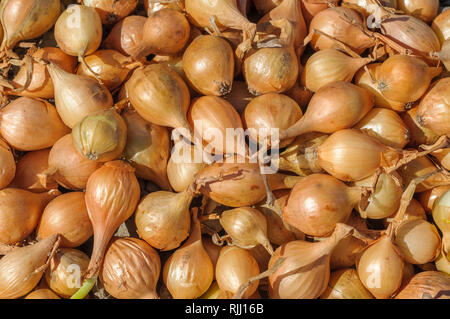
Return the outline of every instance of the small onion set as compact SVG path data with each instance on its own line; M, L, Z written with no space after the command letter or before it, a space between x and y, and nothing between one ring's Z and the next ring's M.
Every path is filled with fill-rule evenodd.
M450 284L450 10L434 0L2 0L0 10L0 299L449 299Z

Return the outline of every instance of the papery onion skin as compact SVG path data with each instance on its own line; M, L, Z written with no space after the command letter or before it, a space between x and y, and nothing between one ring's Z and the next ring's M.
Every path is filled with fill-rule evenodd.
M17 93L13 91L7 93L23 96L47 99L54 98L54 88L53 83L46 67L46 66L34 60L32 63L33 70L30 83L26 89ZM66 54L61 49L52 47L44 47L33 53L32 57L44 60L45 61L50 61L69 73L74 73L77 62L76 58ZM26 84L27 78L27 73L26 66L23 66L11 82L16 88L19 88Z
M26 1L16 0L7 0L2 2L0 8L0 18L4 34L1 49L4 50L12 49L19 41L32 39L40 36L49 30L54 24L60 13L60 0L35 0Z
M445 42L444 41L450 38L450 10L446 10L441 13L434 19L432 24L431 27L438 37L440 41L441 45Z
M49 289L37 289L28 294L24 299L62 299L57 295L51 290Z
M407 285L396 295L395 299L448 299L448 294L446 294L450 289L450 275L446 274L442 272L434 271L426 271L415 275Z
M45 265L49 255L52 250L57 243L58 239L58 235L54 235L35 244L19 248L9 253L0 259L0 298L5 299L14 299L25 295L33 289L38 284L42 277L43 273L43 268L36 272L38 269Z
M280 4L283 0L253 0L253 3L259 13L266 13L268 12Z
M70 248L62 248L57 251L55 255L51 260L48 268L45 273L45 278L49 287L60 296L64 298L68 298L77 291L81 284L81 276L87 269L89 262L89 257L83 252L79 250Z
M258 264L253 256L246 250L242 248L230 246L228 246L221 249L215 272L217 282L221 290L226 292L232 296L237 293L241 285L243 285L249 279L259 274L260 270ZM257 290L259 281L255 281L245 291L243 298L248 298Z
M184 8L184 1L180 0L176 0L171 2L166 3L162 2L155 2L152 0L145 0L144 3L145 10L147 11L147 15L149 15L154 12L161 10L164 8L168 8L180 11L181 13Z
M308 0L301 0L303 16L308 27L315 15L329 8L328 2L332 5L337 6L339 1L340 0L330 0L325 3L320 2L320 1L316 3L313 1L309 2ZM267 0L262 0L265 1Z
M438 198L439 199L447 190L450 190L450 185L444 185L446 186L441 186L435 187L427 191L423 192L418 195L418 199L423 208L425 209L426 213L431 214L433 209L434 204Z
M24 239L31 234L36 227L43 211L48 202L61 194L58 190L51 190L46 193L37 194L24 190L12 188L7 188L0 191L0 242L6 244L14 244Z
M106 49L114 49L127 56L131 56L136 50L142 40L143 36L143 30L145 23L147 20L146 18L141 16L132 15L125 18L116 24L114 26L104 41L103 44Z
M161 266L160 258L156 250L142 240L130 237L121 238L115 237L111 242L106 252L104 261L100 275L101 281L107 292L117 299L157 299L156 285L160 274Z
M445 169L449 170L450 172L450 148L446 147L448 148L441 149L434 152L431 155L438 160L440 165Z
M0 167L2 167L2 171L0 173L0 190L6 187L14 180L16 173L17 167L15 161L14 156L8 144L2 139L0 139Z
M55 234L61 234L61 247L74 248L80 246L92 236L93 230L91 222L89 218L85 201L85 196L83 192L71 192L59 196L47 204L42 214L39 224L36 229L37 237L41 240Z
M346 268L335 271L331 273L330 280L327 288L324 294L321 295L320 299L373 299L373 297L367 289L363 285L360 280L358 276L357 271L351 268Z
M115 23L125 17L129 15L136 7L138 3L138 0L83 0L83 4L89 6L96 8L96 9L99 14L103 24L109 25Z
M450 77L449 77L436 81L429 91L425 94L418 107L417 118L419 123L439 135L450 135Z
M222 96L231 92L234 75L234 61L233 50L227 41L219 37L210 35L206 35L195 38L184 51L182 64L184 72L191 86L198 92L205 95L211 95Z
M343 0L341 5L353 9L359 12L366 18L372 14L375 14L378 9L377 3L374 3L370 0ZM390 8L397 9L398 5L398 0L380 0L379 2L382 6Z
M52 146L59 139L70 131L68 127L63 122L54 106L45 101L27 97L20 97L9 104L0 111L0 132L5 140L16 150L29 151L44 149Z
M429 24L437 15L439 10L439 0L397 0L398 4L398 9L402 11L406 14L416 17Z
M417 117L418 107L416 106L406 112L402 113L401 117L403 121L406 125L410 134L410 140L409 145L416 148L423 144L430 145L436 142L439 137L436 133L420 124Z

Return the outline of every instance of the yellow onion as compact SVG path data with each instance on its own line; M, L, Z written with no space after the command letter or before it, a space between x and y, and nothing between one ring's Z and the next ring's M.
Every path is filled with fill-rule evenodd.
M102 85L95 80L87 76L70 74L52 63L47 66L53 82L55 90L55 103L58 113L62 120L68 127L72 128L81 120L86 116L95 112L109 108L113 105L113 100L109 91Z
M36 232L39 239L43 239L49 237L54 234L61 234L61 246L63 247L72 248L80 246L92 236L93 230L91 222L89 218L85 201L85 196L83 192L70 192L57 197L57 198L48 203L43 212L38 226L37 227Z
M164 191L158 191L149 194L142 199L137 207L135 217L135 221L139 237L143 239L153 247L163 251L175 249L189 236L190 220L189 206L193 198L193 193L187 189L179 193L175 193Z
M398 5L398 9L402 11L406 14L416 17L429 24L437 15L439 10L440 3L439 5L439 0L397 0Z
M49 289L37 289L27 295L24 299L62 299L57 295L51 290Z
M129 15L136 7L138 3L138 0L83 0L82 3L87 6L94 7L97 11L100 16L102 23L107 25L115 23L125 17Z
M147 15L149 15L154 12L158 11L164 8L168 8L180 11L181 13L184 8L184 1L182 0L176 0L168 2L156 2L152 0L145 0L144 2L144 6L147 13Z
M356 72L365 65L371 62L370 58L351 57L344 53L336 49L324 49L315 53L308 59L302 74L302 83L305 87L314 92L318 91L322 87L330 83L337 81L342 81L351 82Z
M0 191L0 242L6 244L14 244L24 239L31 234L37 225L44 209L48 202L61 194L58 190L51 190L46 193L34 193L24 190L12 188L7 188Z
M150 123L145 120L135 111L125 111L122 115L127 127L127 140L123 154L124 158L135 168L135 172L137 177L152 181L159 185L163 190L170 190L170 186L167 174L167 163L169 155L170 145L170 141L169 134L166 128Z
M395 148L402 149L409 143L409 130L398 114L391 110L383 108L374 108L359 122L353 128L359 129L374 137L385 145Z
M231 238L234 245L246 249L253 248L258 245L262 245L270 254L273 254L273 249L267 236L267 220L263 214L256 209L249 207L242 207L224 211L220 216L220 223L226 232Z
M357 271L351 268L345 268L332 272L330 278L327 289L320 297L322 299L373 299L373 297L370 293L364 286L359 279Z
M196 174L208 165L201 160L201 153L194 146L183 143L176 143L172 150L172 154L167 164L167 176L171 186L176 192L181 192L187 189L194 180Z
M156 251L144 241L134 238L129 237L121 238L115 237L112 241L106 252L104 261L100 276L101 281L106 291L114 297L120 299L157 299L158 295L156 291L156 287L160 273L161 267L160 257Z
M367 248L362 255L357 265L357 269L359 277L364 286L378 299L385 299L389 298L399 289L402 282L404 263L397 249L394 245L389 237L384 236Z
M187 115L188 120L193 132L202 138L208 152L216 154L223 154L232 153L242 154L246 151L242 135L236 134L231 135L226 131L232 129L232 133L240 129L243 130L243 125L240 116L231 104L224 99L219 97L210 95L211 96L204 96L192 100L191 106ZM230 143L232 139L234 143Z
M374 95L375 99L374 103L376 107L380 107L394 110L400 112L404 111L408 106L404 103L398 102L390 100L383 95L378 86L376 78L377 72L382 64L383 63L373 63L368 65L364 68L358 71L355 76L354 83L360 87L367 89L369 91Z
M73 145L71 134L67 134L56 142L50 151L48 159L48 169L38 175L38 178L43 187L49 187L55 181L65 188L75 190L80 190L85 188L89 176L103 164L89 160L78 152Z
M419 105L417 113L417 118L419 123L439 135L446 135L450 134L450 104L449 100L450 96L450 77L449 77L436 81L429 91L424 96Z
M340 0L313 1L315 0L301 0L303 16L304 16L306 23L309 26L314 16L330 7L329 4L332 6L337 6L339 1ZM261 1L274 1L274 0L258 0ZM275 1L279 1L280 0L276 0Z
M418 58L400 54L389 57L377 70L376 78L378 87L382 94L388 99L403 103L413 102L421 98L428 88L432 79L441 73L442 69L439 67L429 67L425 62Z
M127 56L129 56L135 52L140 44L142 40L143 36L143 29L147 19L142 16L132 15L126 17L122 20L114 25L114 26L104 41L103 44L106 49L113 49Z
M0 190L6 187L15 179L15 175L18 174L20 179L20 173L16 172L17 169L15 161L14 156L8 144L4 140L0 138L0 165L3 169L0 173Z
M86 187L86 192L85 199L89 217L93 226L94 238L94 246L86 276L86 278L95 278L98 271L101 266L108 243L119 226L133 214L139 201L140 193L139 184L134 174L134 169L127 163L120 161L114 161L106 163L89 177Z
M435 226L422 219L413 219L411 220L406 220L397 227L394 242L398 248L404 260L412 264L425 264L434 260L438 255L440 251L441 241L437 230Z
M435 143L439 137L439 136L431 130L421 125L417 116L418 108L417 106L401 114L401 118L406 125L410 134L410 139L409 146L417 147L424 144L429 145Z
M35 244L15 249L0 259L0 298L5 299L14 299L25 295L31 291L40 281L45 270L44 265L46 264L51 252L59 246L58 235L54 235Z
M438 186L426 191L419 194L418 195L418 199L421 205L425 210L427 214L431 214L433 209L434 204L436 201L438 199L448 190L450 189L450 185L445 185L443 186Z
M32 70L31 75L28 74L27 65L22 66L17 74L11 82L11 83L16 89L23 88L17 92L13 90L7 92L10 94L47 99L54 98L54 88L52 80L46 66L36 61L32 62ZM76 66L76 58L75 58L64 53L61 49L53 47L44 47L32 54L32 58L39 59L45 61L52 62L64 70L70 73L74 73Z
M127 140L127 127L125 122L121 116L113 109L109 109L102 111L96 112L89 115L84 118L73 127L72 134L73 145L78 152L90 160L105 162L113 160L122 154Z
M129 97L131 103L138 113L146 120L152 123L162 126L166 126L175 128L182 127L190 130L186 117L190 102L190 96L188 87L180 76L168 66L160 64L152 64L134 71L132 76L126 83L126 87Z
M271 24L281 29L281 34L279 38L277 46L273 47L264 47L249 53L244 62L242 71L248 85L248 89L252 94L259 95L269 93L282 93L292 88L296 82L300 68L297 57L294 50L294 28L292 23L286 19L271 21Z
M58 187L58 183L51 181L44 187L39 180L38 175L44 172L48 169L48 160L50 149L43 149L45 150L34 151L26 153L18 162L16 168L16 173L14 178L9 187L24 189L33 192L37 193L41 193L51 189L54 189Z
M40 36L51 29L60 13L60 0L4 0L0 6L0 21L3 28L3 40L0 50L6 50L11 49L19 42L25 40L29 40Z
M386 218L396 213L400 205L400 202L403 190L401 179L397 173L389 174L382 173L379 177L374 191L368 199L369 205L363 210L359 205L354 208L359 212L361 217L372 219L381 219ZM364 187L371 187L373 182L373 177L369 177L353 183L355 186Z
M437 271L426 271L417 274L412 278L408 285L407 285L396 295L395 299L448 299L448 292L450 288L450 275Z
M350 215L353 208L361 199L361 190L358 188L349 188L342 182L331 176L323 174L313 174L304 178L295 184L287 199L286 204L283 210L283 217L286 222L301 231L311 236L322 237L329 236L334 230L338 223L345 223Z
M88 267L89 262L89 258L86 254L79 250L70 248L62 248L57 251L55 255L51 260L48 268L45 273L45 279L50 289L51 289L60 296L64 298L69 298L72 294L76 292L81 285L81 277Z
M85 58L86 64L80 64L76 74L89 76L93 78L98 77L109 90L113 90L119 87L125 80L131 70L127 66L131 60L115 50L99 50ZM95 72L95 76L91 71L91 70Z
M183 69L187 79L193 89L202 94L209 95L223 96L231 92L234 74L234 60L232 48L225 40L219 37L210 35L196 37L184 51L182 63Z
M290 242L277 248L269 263L269 270L279 258L285 258L281 265L274 273L269 276L269 296L273 299L313 299L317 298L323 294L327 288L330 276L330 255L335 246L344 238L350 235L353 231L352 227L342 224L337 224L336 229L330 237L320 242L313 243L299 240Z
M280 140L311 132L332 133L355 125L372 109L374 102L373 96L370 92L351 83L341 81L337 81L328 84L323 87L313 96L303 117L290 127L280 132Z
M450 148L447 147L447 148L442 149L432 152L431 155L438 160L441 166L446 169L450 171Z
M43 149L50 147L60 138L69 132L69 128L65 126L54 106L45 101L27 97L20 97L9 104L0 110L0 132L3 137L14 149L26 151L31 151Z
M134 59L141 59L151 54L164 55L175 55L183 49L189 40L190 28L189 22L183 14L176 10L165 8L149 15L144 25L142 39L131 55Z
M101 44L103 31L102 30L102 23L99 15L95 9L91 7L83 5L74 5L69 7L63 12L61 14L56 22L54 32L55 39L59 47L67 54L73 56L77 56L82 63L84 63L84 56L91 54L97 50Z
M445 252L450 252L450 222L449 224L450 216L450 190L447 190L436 202L433 207L432 215L435 223L442 233L443 234L442 239L443 244L443 248Z
M246 127L249 131L249 136L256 142L263 142L263 137L259 135L259 131L262 130L278 129L283 130L288 128L297 122L302 116L302 111L296 102L288 96L275 93L268 93L254 98L247 106L244 113L244 118ZM280 142L280 147L284 147L291 143L293 139L288 139ZM266 134L271 132L267 131Z
M206 292L212 283L214 276L214 269L210 258L203 246L200 227L195 210L192 217L191 233L188 240L169 257L164 266L163 271L163 281L173 298L178 299L191 299L198 298Z
M226 293L228 297L231 297L239 292L240 287L244 284L251 278L257 276L260 272L258 264L255 258L247 250L233 246L227 246L221 249L220 254L215 271L216 280L220 289ZM256 292L260 281L255 281L246 289L242 297L246 299Z
M402 167L397 171L401 176L403 180L405 185L408 185L414 178L428 174L436 171L437 169L431 160L426 157L421 157L414 160ZM416 189L416 193L420 193L431 189L437 186L444 186L450 184L450 176L442 172L438 172L424 181L417 185Z
M448 10L443 10L433 21L431 27L438 37L440 41L441 45L445 42L444 41L450 38L450 11Z

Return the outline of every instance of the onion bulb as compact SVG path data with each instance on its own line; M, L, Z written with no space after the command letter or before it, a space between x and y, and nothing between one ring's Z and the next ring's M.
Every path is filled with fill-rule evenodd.
M55 250L58 246L59 242L58 240L59 236L55 234L35 244L15 249L0 259L0 298L5 299L13 299L18 298L27 294L38 284L41 279L48 259L51 252Z
M210 258L203 246L201 234L200 225L194 210L192 218L191 233L188 240L169 257L164 266L163 271L163 281L173 298L178 299L191 299L198 298L206 292L212 283L214 276L214 269Z
M378 87L382 94L388 99L403 103L413 102L421 98L428 88L432 79L441 73L442 69L439 67L430 67L423 61L418 58L400 54L391 56L385 61L382 64L377 71L377 77Z
M228 42L220 37L209 35L196 37L184 51L182 63L183 69L187 79L192 87L198 92L205 95L223 96L231 92L234 75L234 60L232 48Z
M25 151L31 151L43 149L50 147L63 136L69 132L69 128L65 126L54 106L45 101L27 97L20 97L10 103L5 107L0 110L0 132L4 139L15 149Z
M49 289L37 289L27 295L24 299L62 299L57 295L51 290Z
M418 107L416 106L406 112L402 113L401 117L403 121L406 125L410 134L410 140L409 145L416 148L423 144L428 145L435 143L438 140L439 136L431 130L421 125L417 117Z
M119 226L133 214L138 203L140 195L140 190L138 181L134 174L134 169L127 163L120 161L113 161L106 163L89 177L86 187L86 193L85 197L88 213L93 227L94 237L94 246L86 276L86 278L93 278L97 273L101 266L108 243Z
M167 165L170 149L170 138L167 128L150 123L145 120L136 112L127 110L122 115L127 127L127 140L123 154L124 158L135 168L135 173L137 177L152 181L165 190L170 190L170 186L167 175Z
M0 190L6 187L14 180L16 173L17 168L15 161L14 156L8 144L4 140L0 138L0 167L2 167L2 171L0 173Z
M51 190L46 193L33 193L25 190L12 188L7 188L0 191L0 242L6 244L14 244L24 239L31 234L37 225L44 209L48 202L61 194L58 190Z
M87 6L94 7L97 11L100 16L102 23L107 25L115 23L125 17L129 15L136 7L138 3L138 0L83 0L82 3Z
M31 75L27 75L27 65L22 66L17 74L11 82L16 89L22 88L16 94L16 91L6 91L10 94L46 99L54 98L54 88L52 80L46 66L36 61L32 62L32 71ZM69 73L74 73L76 66L76 58L66 54L61 49L53 47L44 47L31 54L32 58L39 59L45 61L51 62L58 66Z
M385 145L395 148L402 149L409 143L409 130L398 114L391 110L383 108L374 108L359 122L353 128L359 129L374 137Z
M434 260L438 255L440 251L441 243L440 237L436 227L425 220L419 219L413 219L411 220L407 220L400 224L396 229L394 243L398 248L404 260L412 264L419 264L417 265L425 264Z
M63 12L61 14L56 22L54 32L55 39L58 45L66 54L79 57L80 62L84 62L84 56L91 54L99 48L102 40L102 23L99 15L95 9L91 7L83 5L74 5L69 7Z
M251 278L257 276L260 272L258 264L255 258L251 255L249 251L238 247L230 246L226 246L221 249L215 272L217 282L220 289L226 293L229 298L238 293L240 287L244 284ZM246 289L242 297L245 298L249 298L257 289L260 281L255 281Z
M127 56L131 55L138 50L139 45L142 42L144 26L147 20L144 16L132 15L128 16L119 22L114 25L109 34L104 41L103 44L106 49L113 49Z
M440 3L439 5L439 0L397 0L398 5L398 9L404 12L405 14L413 16L420 19L426 23L430 23L437 16L439 9Z
M20 0L4 0L0 6L0 21L3 28L3 39L0 51L12 49L18 42L25 40L29 40L40 36L52 28L60 13L60 0L30 0L26 1Z
M370 293L364 286L361 282L358 276L357 271L351 268L345 268L332 272L331 274L327 289L320 297L322 299L373 299L373 297Z
M48 64L48 69L54 85L55 91L55 102L56 108L62 120L68 127L72 128L81 120L86 116L95 112L109 108L113 105L113 100L109 91L102 85L95 80L87 76L70 74L57 66L53 64Z
M344 224L337 224L335 230L331 236L323 241L314 243L300 240L290 242L277 248L269 263L269 270L279 258L286 258L281 265L273 274L269 276L269 296L273 299L313 299L317 298L323 294L327 288L330 276L330 255L332 251L341 240L349 235L353 232L353 228Z
M246 249L252 248L258 245L262 245L270 254L273 254L273 249L267 237L267 219L261 212L256 209L249 207L242 207L224 211L220 216L220 223L226 232L231 238L234 245Z
M342 182L331 176L323 174L312 174L297 182L290 193L283 211L283 218L287 223L310 236L323 237L330 235L334 230L338 223L345 223L350 215L353 208L361 199L361 190L358 188L349 188Z
M422 193L418 194L418 200L423 208L424 208L427 214L431 214L433 209L434 204L446 191L450 189L450 185L445 185L443 186L438 186L431 189Z
M158 299L156 287L160 273L161 267L160 257L156 251L144 241L134 238L129 237L121 238L114 237L106 252L104 261L100 276L101 281L106 291L114 297L120 299Z
M70 248L61 248L56 253L54 257L50 260L49 267L45 273L45 278L49 287L60 296L64 298L68 298L77 291L81 284L81 276L87 269L89 262L89 258L86 254L79 250Z
M59 196L48 203L43 212L36 230L37 236L41 240L55 234L61 234L61 247L74 248L80 246L92 236L93 230L91 222L89 218L85 201L85 196L83 192L70 192Z
M367 248L362 255L357 265L357 269L359 277L366 288L378 299L385 299L389 298L399 289L402 282L404 263L399 252L389 237L384 236Z
M431 88L423 97L419 105L417 113L417 118L420 124L439 135L446 135L450 134L450 77L449 77L436 81Z
M442 195L441 195L434 205L432 213L433 219L435 223L442 233L443 235L442 239L444 251L446 252L450 252L450 222L449 224L450 216L450 190L448 190Z
M84 118L73 127L72 136L73 144L78 152L90 160L105 162L113 160L122 154L127 140L127 127L125 122L121 116L113 109L109 109L102 111L96 112L89 115Z
M56 182L65 188L73 190L80 190L85 188L89 176L103 164L89 160L78 152L73 145L71 134L67 134L56 142L50 151L48 159L48 169L38 175L38 179L44 187L50 187L55 180Z
M302 74L302 83L305 87L314 92L318 91L321 88L330 83L337 81L342 81L351 82L356 72L365 65L371 62L370 58L351 57L344 53L336 49L324 49L315 53L308 59Z
M323 1L301 0L302 9L303 15L305 19L306 24L309 26L314 16L330 7L331 6L338 6L338 4L339 0L327 0ZM259 0L262 1L274 1L274 0ZM275 1L279 1L280 0L276 0Z
M302 116L302 111L297 103L289 97L285 95L274 93L268 93L254 98L247 106L244 112L245 125L249 131L249 136L256 142L263 142L262 137L258 134L260 130L278 129L283 130L288 128L297 122ZM280 147L284 147L291 143L293 139L288 139L280 142Z
M131 104L144 119L152 123L162 126L166 126L174 128L182 127L191 130L186 118L186 114L190 103L190 96L188 87L180 76L168 66L160 64L152 64L134 71L132 76L126 83L126 87Z
M440 41L441 45L445 42L444 41L450 38L450 11L448 10L443 10L433 21L431 27L438 37Z
M448 299L448 292L450 288L450 275L437 271L427 271L416 274L406 286L396 295L395 299Z
M310 132L333 133L337 131L352 127L360 121L372 108L374 104L374 100L373 96L370 92L351 83L343 81L337 81L326 85L319 90L312 98L303 117L290 127L280 132L280 140L301 135Z
M189 236L190 220L189 206L193 198L193 193L187 189L179 193L175 193L164 191L158 191L149 194L142 199L137 207L135 217L135 221L139 237L143 239L153 247L163 251L175 249Z

